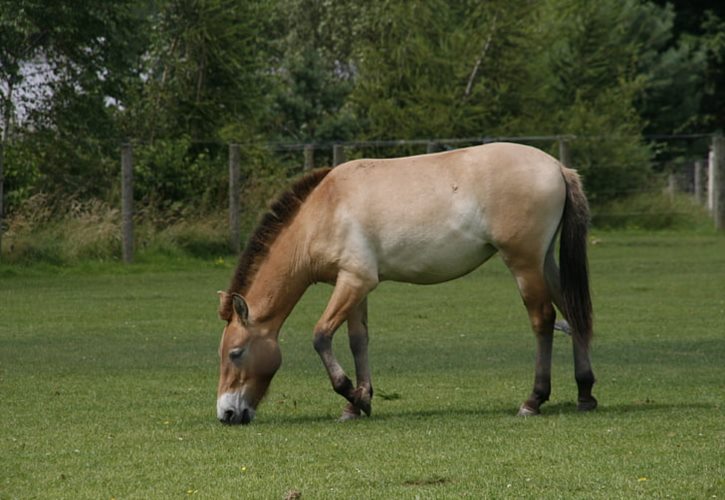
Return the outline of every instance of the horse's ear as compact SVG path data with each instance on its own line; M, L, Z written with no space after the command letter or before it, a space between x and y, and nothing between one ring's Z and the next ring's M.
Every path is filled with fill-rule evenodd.
M220 319L225 321L229 321L232 315L231 306L231 301L228 293L221 291L217 291L219 298L220 304L219 302L218 314Z
M249 309L247 304L245 300L241 295L237 293L232 293L232 299L233 307L240 320L243 325L247 325L249 321Z

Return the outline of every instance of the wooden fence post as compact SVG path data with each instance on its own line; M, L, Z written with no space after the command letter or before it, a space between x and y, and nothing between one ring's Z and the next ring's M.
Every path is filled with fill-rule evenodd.
M694 197L695 201L698 205L702 205L704 201L704 187L703 183L704 163L702 160L697 160L694 165Z
M721 133L713 137L712 158L712 166L710 174L713 176L711 184L713 188L713 216L716 229L721 231L725 231L725 138Z
M133 164L132 145L128 143L122 145L121 157L122 173L122 256L123 262L127 264L133 262L134 256L134 234L133 211Z
M0 261L2 258L2 239L4 228L4 163L4 144L0 141Z
M714 156L713 158L714 153L711 146L708 156L708 174L707 197L707 208L711 215L713 215L713 203L714 189L713 185L714 177Z
M230 249L234 254L238 254L241 250L240 231L240 146L237 144L230 144L229 149L229 237Z
M344 146L340 144L335 144L333 147L333 166L336 166L345 162L346 161L345 157L345 153Z
M314 169L314 144L304 144L304 170L306 171Z
M561 136L558 138L559 148L559 159L560 163L569 168L572 168L569 144L568 140L565 137Z
M438 145L436 142L432 141L428 141L426 150L427 154L429 154L434 153L438 151Z
M673 171L668 174L668 182L666 192L669 197L671 201L674 200L675 195L677 191L677 180L676 175Z

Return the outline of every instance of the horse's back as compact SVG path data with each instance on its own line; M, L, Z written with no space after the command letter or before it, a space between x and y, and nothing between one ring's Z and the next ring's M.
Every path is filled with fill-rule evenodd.
M556 231L564 206L565 188L560 165L555 159L538 149L515 144L498 143L441 153L394 159L354 160L338 167L323 181L317 202L325 227L320 229L328 243L328 252L339 254L336 259L374 268L379 278L422 283L433 283L451 279L471 271L501 248L535 245L543 253Z

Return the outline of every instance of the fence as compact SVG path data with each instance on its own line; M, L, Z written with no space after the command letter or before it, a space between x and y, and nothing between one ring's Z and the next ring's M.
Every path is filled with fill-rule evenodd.
M305 171L314 168L321 157L326 158L321 164L337 165L344 162L348 156L364 151L367 157L388 156L411 152L430 153L444 149L501 141L535 144L556 152L562 163L576 167L571 161L570 146L577 138L573 136L560 135L556 136L479 137L466 138L348 142L308 144L266 144L267 148L288 155L300 155ZM709 140L709 155L702 154L702 158L692 161L685 170L670 174L667 190L671 193L684 190L692 193L698 203L706 205L713 218L717 230L725 231L725 138L721 135L692 135L688 136L661 136L648 138L653 140L670 139L695 140ZM121 148L122 242L122 259L127 263L134 261L134 195L133 176L134 166L133 145L124 143ZM259 144L228 144L228 177L229 249L236 254L240 251L240 230L241 150L246 147L259 147ZM2 244L3 222L3 171L4 149L0 142L0 249Z
M565 164L570 164L570 143L574 138L570 136L531 136L529 137L493 137L423 140L375 141L362 141L327 144L278 144L269 146L289 152L302 152L305 171L314 168L316 151L332 149L332 165L336 166L346 161L346 151L351 148L374 148L398 146L406 146L425 147L426 152L430 153L439 150L442 144L446 146L504 141L519 142L557 141L559 159ZM705 198L705 179L707 179L707 205L713 217L716 228L725 231L725 138L713 135L708 162L707 174L704 167L705 163L702 159L693 164L692 182L695 199L702 203ZM235 253L240 252L240 152L242 144L229 144L229 249ZM133 219L132 215L133 199L132 174L133 170L131 146L127 144L122 147L122 166L123 260L128 263L133 261ZM688 183L688 179L682 180L671 173L667 189L674 194L678 185Z

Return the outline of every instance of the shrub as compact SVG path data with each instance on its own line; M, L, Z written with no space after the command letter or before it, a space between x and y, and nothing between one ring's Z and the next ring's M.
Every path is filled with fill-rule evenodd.
M595 227L607 229L624 228L654 230L677 229L706 229L712 227L712 222L706 210L695 202L690 195L678 194L673 195L660 192L647 192L609 202L593 209L592 221Z
M118 210L97 199L82 202L75 199L63 201L41 193L27 198L7 221L8 227L7 231L3 236L3 260L13 262L25 262L39 260L59 264L87 259L106 259L117 258L120 254L120 214Z

